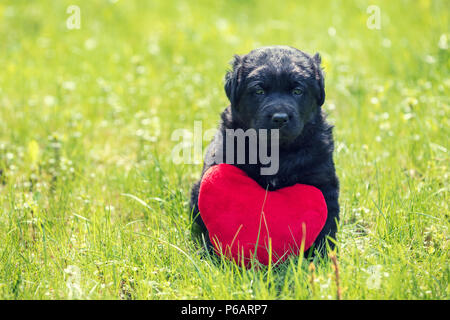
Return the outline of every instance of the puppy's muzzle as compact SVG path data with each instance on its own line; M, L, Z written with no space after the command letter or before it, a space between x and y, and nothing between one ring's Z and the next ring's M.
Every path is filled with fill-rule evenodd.
M281 112L277 112L273 114L271 118L272 126L273 128L277 128L278 129L283 127L288 124L289 120L289 116L287 113Z

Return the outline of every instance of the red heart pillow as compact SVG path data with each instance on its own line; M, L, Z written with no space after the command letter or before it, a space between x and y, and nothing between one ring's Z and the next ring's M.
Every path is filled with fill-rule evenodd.
M267 191L259 185L244 172L235 166L227 164L219 164L208 169L202 179L199 195L199 208L201 216L208 230L210 239L217 251L240 264L243 258L246 266L253 255L263 264L268 265L271 256L272 263L285 260L290 254L299 255L303 240L305 250L311 246L324 226L327 215L327 207L321 191L313 186L298 184L273 191ZM259 246L255 254L256 242Z

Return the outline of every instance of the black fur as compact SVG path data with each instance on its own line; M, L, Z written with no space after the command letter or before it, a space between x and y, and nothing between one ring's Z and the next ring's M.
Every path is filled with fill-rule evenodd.
M276 174L267 176L259 174L262 164L235 164L265 189L274 190L299 183L315 186L321 190L325 198L328 210L327 220L313 247L322 255L326 253L325 243L327 236L335 238L339 216L339 206L338 202L339 184L333 160L334 145L331 125L326 122L324 113L321 108L325 100L324 79L320 66L321 60L319 55L311 56L297 49L283 46L258 48L243 56L235 56L232 67L225 77L225 90L231 104L222 113L218 134L208 147L204 163L210 163L216 151L225 145L225 129L273 129L274 125L272 117L274 113L285 113L289 115L289 121L280 128L280 142L279 169ZM210 246L207 230L198 212L198 195L201 179L193 185L191 197L191 210L195 221L200 228ZM202 175L211 166L204 164ZM328 245L333 249L335 244L329 240Z

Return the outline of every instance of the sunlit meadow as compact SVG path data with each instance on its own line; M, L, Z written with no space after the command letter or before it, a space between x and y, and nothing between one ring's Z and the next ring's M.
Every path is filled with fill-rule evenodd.
M450 58L449 1L140 1L72 0L50 1L0 0L0 257L0 299L337 299L339 290L343 299L449 299L449 120ZM284 43L322 56L326 79L326 102L324 107L335 126L335 160L341 184L341 216L337 258L340 281L337 289L335 265L329 261L316 261L314 269L307 261L292 258L280 266L243 270L232 263L202 255L202 250L191 238L188 202L190 187L201 171L201 165L174 164L172 150L180 142L171 140L172 131L182 128L193 130L194 121L202 121L204 129L214 128L227 102L222 81L233 53L243 54L258 46ZM79 8L79 26L72 19L71 4ZM374 24L372 6L380 10L379 25Z

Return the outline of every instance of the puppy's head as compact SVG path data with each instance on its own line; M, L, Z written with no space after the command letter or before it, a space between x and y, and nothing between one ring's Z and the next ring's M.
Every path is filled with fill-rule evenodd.
M279 129L281 145L287 145L300 136L305 125L313 120L325 98L323 75L320 66L321 59L319 55L311 56L295 48L284 46L273 46L256 49L243 56L235 56L231 69L227 74L225 80L225 90L231 104L233 119L246 129Z

